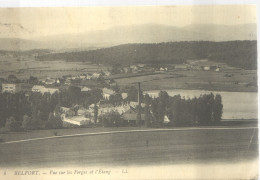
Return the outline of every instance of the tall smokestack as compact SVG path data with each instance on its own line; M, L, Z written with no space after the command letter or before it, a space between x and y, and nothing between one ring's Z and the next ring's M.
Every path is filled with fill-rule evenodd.
M140 125L141 119L141 91L140 82L138 82L138 102L137 115L137 119L136 124L137 126Z
M141 106L141 87L139 86L141 86L139 81L138 83L138 105Z

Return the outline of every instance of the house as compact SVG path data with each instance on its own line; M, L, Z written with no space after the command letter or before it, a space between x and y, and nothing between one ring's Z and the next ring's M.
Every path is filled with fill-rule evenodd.
M60 80L58 79L56 79L56 83L59 84L60 84Z
M77 111L77 115L81 116L85 116L90 114L90 111L87 109L83 107L80 107Z
M79 79L79 77L77 76L72 76L71 79L74 80Z
M128 97L128 93L121 93L122 99L126 99Z
M101 73L93 73L91 79L97 79L101 77Z
M115 93L115 91L111 89L105 88L102 89L103 93L103 98L105 99L109 99L111 95L114 95Z
M79 79L84 80L86 77L86 75L82 74L80 76L79 74Z
M85 86L81 88L81 92L87 92L91 90L91 89Z
M88 125L91 123L91 120L88 118L84 116L76 116L66 117L66 115L64 114L62 114L61 118L63 122L63 127L77 126Z
M63 113L66 113L70 111L70 108L64 107L60 107L60 111Z
M136 65L132 65L129 67L133 70L138 70L138 67Z
M48 78L43 82L47 85L52 85L56 83L56 80L51 78Z
M59 89L53 88L47 88L43 86L39 85L34 85L32 88L32 92L39 92L43 94L46 93L54 94L55 92L59 92Z
M104 71L104 75L106 76L110 76L112 74L108 71Z
M130 104L129 105L134 108L135 108L140 104L138 102L132 101L128 103ZM146 106L145 103L141 103L141 107L145 107Z
M130 109L122 114L122 116L123 120L130 124L136 124L138 114L137 110L132 107L130 107ZM145 115L142 111L141 113L141 121L143 122L145 119Z
M210 70L210 66L202 66L202 69L205 71L209 71Z
M87 72L86 79L90 80L92 78L92 74L88 73Z
M143 68L145 67L145 64L137 64L138 67Z
M6 92L12 93L16 93L21 91L21 85L16 83L2 83L2 91L3 93Z
M163 67L162 67L161 66L160 71L168 71L168 69Z

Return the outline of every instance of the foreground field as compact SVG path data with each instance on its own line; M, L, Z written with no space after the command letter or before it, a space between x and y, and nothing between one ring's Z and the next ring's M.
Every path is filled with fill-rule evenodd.
M0 166L5 167L47 167L57 166L61 167L72 166L113 165L159 165L183 163L188 164L196 162L200 162L204 163L211 162L237 162L251 160L258 158L258 138L257 128L229 128L187 129L167 131L145 132L111 134L91 136L82 136L50 139L21 142L9 144L0 143Z

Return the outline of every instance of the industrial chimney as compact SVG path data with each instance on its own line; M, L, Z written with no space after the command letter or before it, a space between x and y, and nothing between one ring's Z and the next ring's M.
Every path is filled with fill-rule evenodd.
M141 119L142 121L141 116L141 86L139 81L138 83L138 100L137 115L137 119L136 124L137 126L140 125Z

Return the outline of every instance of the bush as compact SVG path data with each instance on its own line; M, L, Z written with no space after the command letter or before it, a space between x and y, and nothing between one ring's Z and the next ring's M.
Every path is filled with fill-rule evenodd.
M18 121L16 121L14 117L9 117L6 121L5 125L5 129L8 131L19 131L20 129L20 125Z
M32 121L31 117L27 116L29 115L25 115L24 114L22 123L22 127L26 132L26 130L30 130L34 129L33 125L33 121Z

